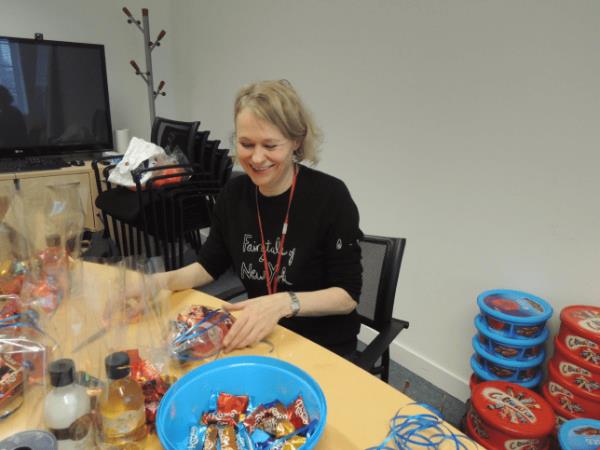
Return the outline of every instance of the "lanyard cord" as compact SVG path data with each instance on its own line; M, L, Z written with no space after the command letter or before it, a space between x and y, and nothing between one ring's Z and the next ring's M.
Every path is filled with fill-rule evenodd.
M272 276L269 278L269 273L267 256L263 229L258 199L258 187L256 187L255 195L257 212L257 218L261 239L261 246L263 258L265 278L267 289L269 295L273 294L277 292L278 278L283 251L288 225L291 206L294 195L298 172L297 166L295 166L293 179L289 196L288 205L282 228L282 230L276 263Z

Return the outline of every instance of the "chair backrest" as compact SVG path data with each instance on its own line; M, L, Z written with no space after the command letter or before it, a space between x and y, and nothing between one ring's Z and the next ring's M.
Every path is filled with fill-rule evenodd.
M186 156L191 162L194 157L194 148L196 135L200 122L187 122L177 121L160 117L156 117L152 127L151 136L151 141L164 149L168 152L174 150L178 147Z
M357 310L362 323L379 331L391 321L396 290L406 239L378 236L371 236L365 235L360 241L363 271L363 286Z

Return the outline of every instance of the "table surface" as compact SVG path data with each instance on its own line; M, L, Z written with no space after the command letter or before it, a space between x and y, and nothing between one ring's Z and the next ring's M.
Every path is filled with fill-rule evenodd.
M305 338L278 325L268 339L272 347L262 343L250 348L218 355L219 359L240 355L260 355L274 357L291 363L303 369L319 383L326 397L328 410L326 427L316 450L346 450L363 449L379 445L389 433L389 421L401 407L403 413L416 414L425 410L412 404L413 400L396 389L344 359ZM60 348L55 351L53 358L70 357L75 360L77 367L97 376L102 376L104 356L114 349L160 347L163 322L155 316L121 330L112 329L100 338L90 343L77 352L73 351L84 339L102 329L100 318L102 311L103 286L116 286L119 282L116 274L109 280L89 275L82 278L86 293L77 300L71 300L73 306L65 309L64 302L53 317L50 331L59 337ZM11 416L0 421L0 439L24 429L43 428L42 411L44 387L37 387L27 391L24 405ZM223 301L194 290L187 290L171 294L163 290L158 301L162 308L160 315L166 320L175 318L176 314L187 310L190 305L222 306ZM167 364L164 370L179 377L202 362L184 366ZM143 445L144 449L160 449L161 445L154 434L147 437ZM456 448L452 443L445 443L439 448L446 449ZM475 443L469 443L467 448L478 448ZM446 424L453 432L460 433L450 425Z

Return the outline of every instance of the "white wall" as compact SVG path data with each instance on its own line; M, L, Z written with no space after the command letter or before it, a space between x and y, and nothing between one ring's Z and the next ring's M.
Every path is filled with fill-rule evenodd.
M124 2L115 0L0 0L0 35L33 38L35 32L43 32L45 39L92 43L105 45L105 51L113 129L129 128L132 135L148 139L150 134L150 120L146 86L135 74L128 61L135 59L141 68L145 68L143 37L134 25L128 25L121 8L126 5L135 16L141 20L141 7L149 7L151 38L155 37L162 28L171 31L176 27L172 24L170 3L163 0L128 0ZM161 47L153 51L153 63L156 85L161 78L168 82L167 87L175 86L174 53L171 36L167 34ZM157 115L173 116L177 115L176 96L172 92L157 100Z
M360 210L362 228L366 233L405 236L408 240L396 301L395 316L411 320L411 328L400 336L392 352L399 361L459 397L466 398L477 293L494 287L526 290L548 299L557 311L571 303L599 304L598 268L600 263L599 157L600 77L600 2L588 1L397 1L305 0L201 1L181 1L176 20L185 31L180 49L192 44L194 57L176 61L190 92L189 113L222 139L232 131L231 109L236 90L243 84L256 79L287 78L298 88L327 135L320 168L345 180Z

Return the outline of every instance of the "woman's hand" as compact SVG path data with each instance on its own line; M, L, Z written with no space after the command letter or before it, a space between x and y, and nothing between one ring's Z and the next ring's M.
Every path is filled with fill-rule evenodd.
M231 328L223 340L223 348L224 352L229 352L235 349L242 348L253 345L257 343L271 333L279 320L291 312L290 302L288 294L284 292L271 295L263 296L233 304L224 305L225 310L230 312L235 311L242 312L236 316L236 320Z

